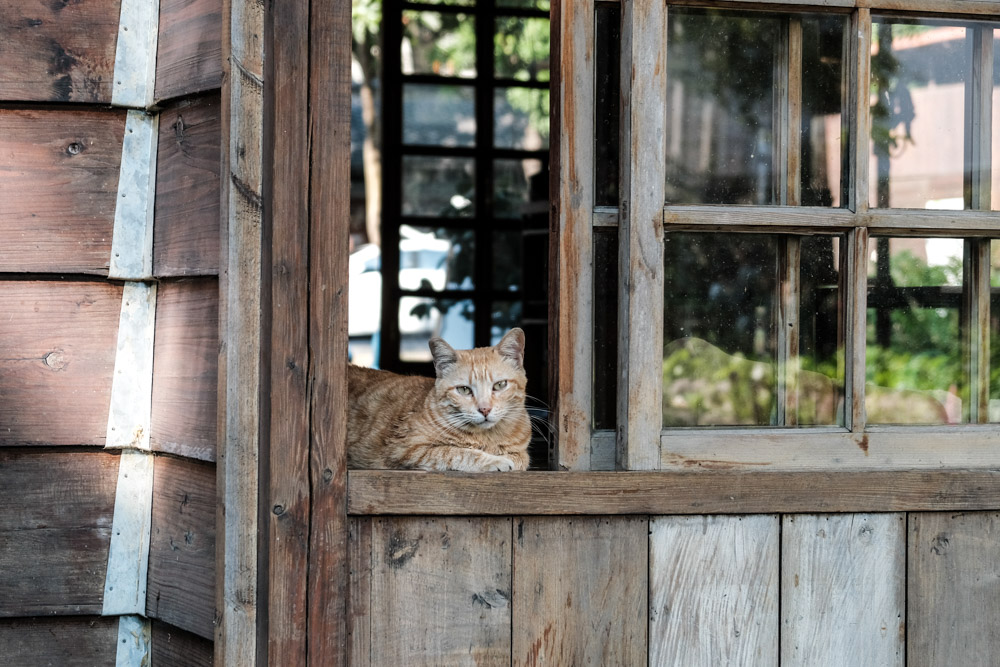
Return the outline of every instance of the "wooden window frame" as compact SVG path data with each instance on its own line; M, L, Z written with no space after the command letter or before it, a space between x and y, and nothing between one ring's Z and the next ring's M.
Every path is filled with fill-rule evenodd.
M989 326L989 238L1000 236L1000 212L989 210L993 39L991 30L976 31L971 99L971 143L965 149L978 166L976 182L966 175L967 204L981 210L943 211L868 208L868 96L872 15L1000 21L1000 2L900 0L795 2L621 0L621 93L619 206L594 206L593 146L595 122L593 105L595 1L557 5L552 19L563 38L558 50L562 71L555 96L560 132L553 146L554 247L557 254L556 372L558 468L574 470L687 470L693 468L800 470L889 470L990 468L1000 465L999 429L986 423L987 369ZM841 233L847 241L845 295L845 414L843 426L790 428L662 429L661 422L662 379L663 238L666 231L774 232L788 234ZM777 206L664 205L664 150L650 149L665 143L666 23L671 6L767 10L792 16L778 52L786 59L787 85L779 87L775 139L778 173ZM867 279L866 252L869 238L880 235L967 238L966 281L972 335L965 341L971 361L972 424L941 426L868 426L864 413ZM799 152L797 133L785 131L800 114L801 68L793 67L802 44L795 17L801 13L832 13L848 17L849 59L845 70L846 192L844 208L800 207L796 177ZM592 266L594 229L619 229L617 430L593 429L593 274L577 268ZM787 360L797 341L785 336L779 340L778 410L794 409L794 392L786 391ZM797 273L795 242L788 243L783 264L789 277ZM783 311L795 310L795 295L782 299Z

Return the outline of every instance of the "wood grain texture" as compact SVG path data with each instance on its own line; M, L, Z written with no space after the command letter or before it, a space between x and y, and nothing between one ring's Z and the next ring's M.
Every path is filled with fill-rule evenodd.
M157 101L217 88L221 85L222 70L221 35L223 14L221 0L160 0L159 30L157 44L156 77L154 96Z
M309 105L309 132L311 139L310 175L309 279L310 373L311 513L308 645L310 665L322 667L347 663L347 616L348 583L346 433L348 322L347 286L348 280L350 185L350 65L351 3L314 1L310 6Z
M651 470L659 468L659 434L662 424L662 391L663 323L659 315L663 308L664 248L663 242L664 224L662 211L665 199L665 116L662 103L666 98L666 53L667 11L665 3L654 0L636 0L622 6L622 50L621 57L622 107L619 239L619 311L618 434L616 465L619 470Z
M582 473L534 472L493 474L463 473L432 473L397 471L358 471L349 472L348 513L356 515L601 515L624 514L727 514L797 512L915 511L991 509L1000 502L1000 472L993 470L818 472L716 471L670 472L604 472Z
M69 272L107 275L125 121L124 111L88 111L0 109L0 266L6 272Z
M560 518L515 518L514 533L513 665L638 665L646 663L647 641L648 520L644 517Z
M779 595L778 591L780 526L778 517L773 515L746 516L656 517L650 519L650 538L649 665L715 666L720 665L778 665Z
M21 450L0 450L0 522L0 590L0 616L62 615L101 614L118 468L118 455L105 452L58 452Z
M375 665L510 665L511 642L511 519L427 518L423 519L377 518L372 521L372 574L371 607L378 612L371 615L371 663Z
M220 199L220 147L221 125L219 96L213 94L179 102L164 109L160 114L159 128L153 257L153 273L158 277L218 274L220 260L219 233Z
M206 461L214 461L216 456L218 368L218 285L215 279L161 282L158 289L155 331L150 442L153 450L171 453Z
M203 638L154 619L151 624L151 666L156 667L211 667L213 663L213 646L212 642Z
M909 515L909 524L907 664L912 666L982 664L985 658L1000 655L1000 637L997 633L1000 621L1000 514L993 512L963 514L921 513Z
M214 465L182 459L159 456L155 464L146 607L146 615L166 622L207 639L212 639L215 608L215 503L216 493Z
M550 222L550 283L559 292L549 300L550 350L555 350L556 360L552 367L551 395L557 396L555 420L558 451L556 466L572 470L591 470L589 440L592 424L592 323L593 275L591 269L593 250L591 219L593 203L594 106L592 96L594 73L593 45L594 39L594 2L560 0L552 5L553 50L559 56L553 60L558 71L554 72L550 103L559 131L552 136L550 151L555 160L550 171L553 211Z
M116 645L118 637L118 617L85 617L33 618L0 619L0 643L6 663L20 667L116 667Z
M38 281L0 281L0 387L0 445L103 445L105 441L122 292L122 286L105 283Z
M47 2L43 0L0 0L0 32L3 36L4 48L0 55L0 99L18 101L82 102L110 102L118 26L120 0L97 0L89 2Z
M347 664L357 667L371 667L371 629L372 543L372 519L367 517L351 517L348 522L350 529L348 547L349 571L349 597L347 617L348 646L347 651Z
M845 664L883 666L905 664L905 517L901 514L789 515L783 518L781 592L781 665L837 666Z

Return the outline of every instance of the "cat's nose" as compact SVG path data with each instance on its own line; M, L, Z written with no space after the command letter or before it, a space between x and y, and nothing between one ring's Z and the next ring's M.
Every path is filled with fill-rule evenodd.
M491 407L489 406L485 406L487 407L479 406L478 410L484 417L488 417L488 416L491 411Z

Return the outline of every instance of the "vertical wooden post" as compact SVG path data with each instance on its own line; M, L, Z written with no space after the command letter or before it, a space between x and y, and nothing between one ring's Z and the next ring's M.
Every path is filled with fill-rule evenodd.
M658 469L660 457L663 332L662 318L664 269L663 210L665 199L665 125L667 8L661 0L624 0L622 7L622 46L621 69L622 93L622 121L619 238L619 362L616 466L626 470Z
M552 395L558 397L555 416L557 431L558 453L553 463L559 468L574 470L590 470L590 459L592 419L593 273L592 222L594 195L593 170L594 138L594 113L592 91L594 84L594 8L592 0L575 1L557 0L552 4L554 51L554 79L557 83L551 92L552 110L558 131L553 133L551 149L550 191L553 204L550 247L550 284L558 291L550 301L550 349L555 363L550 364Z

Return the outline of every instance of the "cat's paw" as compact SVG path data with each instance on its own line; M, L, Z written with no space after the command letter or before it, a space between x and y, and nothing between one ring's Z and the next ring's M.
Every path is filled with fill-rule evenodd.
M509 458L502 456L497 456L494 461L490 463L486 469L488 471L494 471L505 472L514 470L516 466L514 462Z

